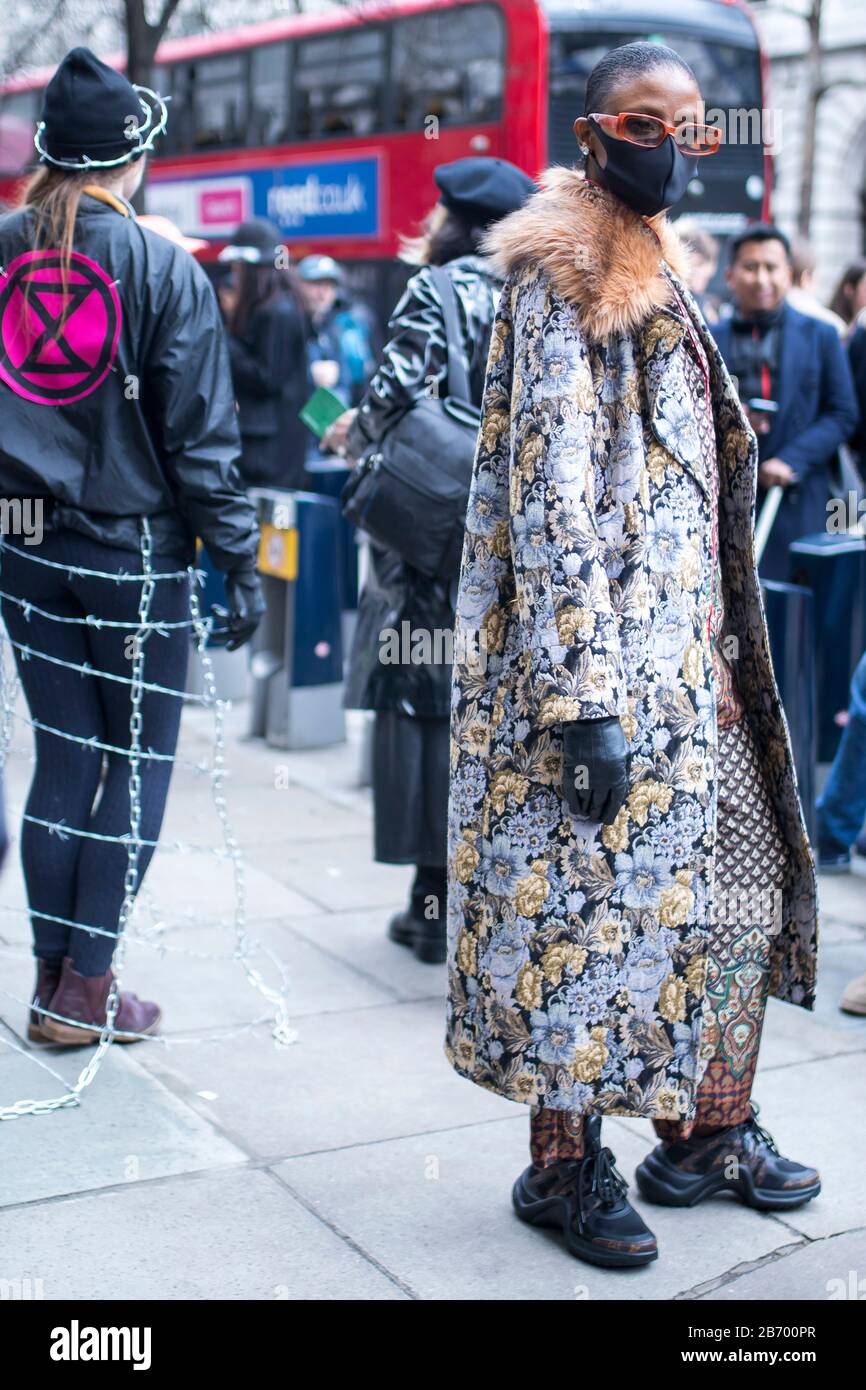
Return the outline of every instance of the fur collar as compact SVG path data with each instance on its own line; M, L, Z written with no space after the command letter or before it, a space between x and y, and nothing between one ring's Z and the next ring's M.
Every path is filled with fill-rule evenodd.
M592 340L603 341L613 334L633 332L672 300L671 288L661 269L664 261L681 279L687 269L687 251L663 212L646 221L608 191L587 181L580 170L550 165L539 178L540 187L523 206L496 222L487 230L481 247L503 276L533 263L541 267L560 296L575 306L582 331Z

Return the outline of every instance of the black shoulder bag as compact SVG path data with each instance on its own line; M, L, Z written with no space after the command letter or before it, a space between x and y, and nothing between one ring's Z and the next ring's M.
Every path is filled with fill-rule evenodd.
M406 562L430 577L449 579L459 572L469 492L481 413L471 400L468 376L460 352L460 331L455 290L450 278L441 267L430 267L431 277L441 296L448 349L448 363L444 397L422 397L394 424L381 441L366 452L342 490L343 516L383 547L397 552Z

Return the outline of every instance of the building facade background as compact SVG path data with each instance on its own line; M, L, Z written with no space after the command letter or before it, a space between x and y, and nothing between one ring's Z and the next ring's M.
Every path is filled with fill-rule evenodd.
M823 0L821 22L822 74L825 90L817 107L813 197L809 238L817 253L816 287L821 298L829 298L846 264L866 253L866 4L861 0ZM803 173L804 134L809 119L808 29L805 19L813 0L786 0L784 6L772 0L754 0L752 7L771 63L769 105L781 115L781 141L775 157L774 217L787 233L797 233Z

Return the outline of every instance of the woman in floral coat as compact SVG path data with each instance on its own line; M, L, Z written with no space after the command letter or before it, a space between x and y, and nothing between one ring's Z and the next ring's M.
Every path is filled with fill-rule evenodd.
M590 77L585 115L574 123L587 171L550 167L538 192L488 234L486 248L506 278L491 342L458 600L454 668L449 854L449 990L446 1053L457 1072L531 1109L531 1165L515 1183L514 1204L523 1220L562 1227L572 1254L605 1265L643 1264L657 1256L656 1240L626 1198L626 1186L599 1138L602 1115L650 1117L661 1141L638 1169L640 1191L652 1202L688 1206L726 1187L757 1209L786 1209L818 1194L818 1173L781 1157L749 1100L767 994L811 1009L815 985L816 888L786 725L770 661L752 542L756 442L701 314L681 280L684 251L662 212L682 195L714 133L695 123L701 109L695 77L675 52L657 45L629 44L605 56Z

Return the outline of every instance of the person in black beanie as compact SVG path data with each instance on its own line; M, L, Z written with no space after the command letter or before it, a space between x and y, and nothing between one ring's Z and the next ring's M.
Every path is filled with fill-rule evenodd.
M69 51L46 88L43 110L34 142L44 164L75 171L119 167L139 159L165 130L167 112L165 104L150 89L131 84L125 76L103 63L88 48L78 47Z
M47 87L35 141L41 164L25 190L23 205L0 219L0 493L38 506L44 523L39 538L0 537L0 606L34 729L36 762L21 831L21 852L38 968L28 1031L31 1040L76 1046L96 1041L111 1018L116 1041L131 1042L158 1030L160 1007L113 986L113 951L160 834L178 733L192 625L190 575L198 535L225 578L228 605L223 638L231 648L249 640L264 611L256 568L257 523L236 471L240 445L228 359L216 297L207 276L185 249L137 223L130 201L142 180L146 154L166 124L166 106L154 92L133 85L84 47L68 52Z
M218 292L226 318L232 375L237 400L242 444L241 474L247 487L303 488L306 484L305 459L309 435L298 414L313 389L307 350L311 329L296 269L283 262L286 251L277 228L268 219L254 218L240 225L218 259L231 267L231 281Z

